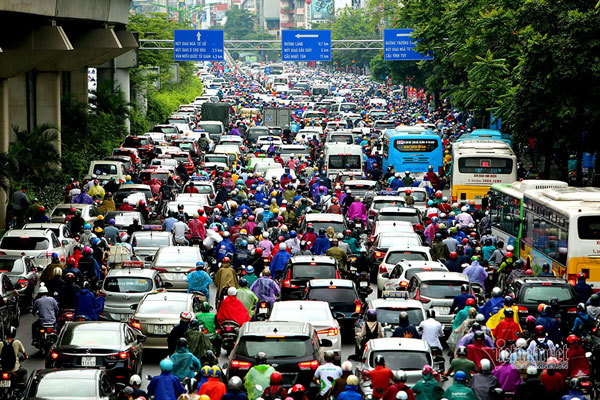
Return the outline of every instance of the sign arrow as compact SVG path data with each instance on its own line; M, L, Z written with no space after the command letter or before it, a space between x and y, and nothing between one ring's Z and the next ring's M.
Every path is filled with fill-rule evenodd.
M320 36L317 34L298 34L294 36L299 39L300 38L317 38Z
M197 36L197 40L200 41L201 39L201 34L199 31L196 36Z
M408 37L412 34L410 33L398 33L397 32L396 37Z

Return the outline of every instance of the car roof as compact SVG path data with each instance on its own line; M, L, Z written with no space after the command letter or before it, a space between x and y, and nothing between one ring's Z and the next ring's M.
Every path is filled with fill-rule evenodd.
M125 189L144 189L151 190L150 186L145 184L122 184L119 188L118 192L119 191L121 191Z
M371 180L364 180L360 179L362 180L348 180L344 182L344 185L352 186L359 185L366 185L375 186L377 183L377 181Z
M313 279L308 282L308 287L326 287L333 286L345 288L355 288L354 282L350 280L340 279Z
M386 254L390 254L391 252L400 251L420 251L425 253L429 253L430 251L430 247L424 246L415 246L408 244L406 245L393 245L395 246L389 248Z
M546 283L556 284L560 283L570 285L568 281L562 278L558 277L541 277L535 276L533 277L523 277L515 279L515 282L518 282L522 284L533 283L537 283L541 284Z
M162 253L176 253L178 254L184 252L192 252L199 253L199 248L190 246L162 246L164 247L160 247L158 251Z
M46 231L47 230L41 230L33 229L29 230L23 229L12 229L5 233L5 236L22 236L45 237Z
M323 255L299 255L290 258L290 263L311 263L309 262L324 263L335 264L336 260L332 257Z
M62 226L67 226L66 224L62 223L39 223L32 222L25 224L22 229L26 230L29 229L37 229L35 230L44 229L56 229L61 227Z
M188 293L184 292L160 292L156 293L149 293L144 297L143 301L189 301L192 295Z
M104 370L98 369L85 368L79 369L38 369L35 373L37 378L43 377L45 379L59 380L70 379L75 379L88 380L94 378L98 375L102 374Z
M405 197L403 196L392 196L382 195L378 195L373 197L373 202L384 200L393 201L398 201L405 202Z
M469 278L465 274L457 272L451 272L429 271L420 272L415 274L412 278L417 278L421 281L440 281L447 280L462 281L469 284Z
M369 300L369 307L370 309L374 308L399 307L415 308L424 309L422 302L412 299L407 299L385 298L378 298Z
M379 210L379 214L390 213L400 214L407 215L417 215L417 209L410 207L384 207ZM393 221L378 221L381 223L391 222ZM395 221L398 222L406 222L404 221Z
M66 325L67 329L72 330L76 328L79 330L104 331L108 330L113 331L118 331L122 330L125 324L121 322L111 321L83 321L81 322L72 322Z
M61 208L68 208L83 209L87 207L92 206L91 204L71 203L61 203L56 206L55 209L60 207Z
M428 352L429 348L427 344L424 340L420 339L410 338L397 338L391 337L389 338L381 338L373 339L369 341L369 349L372 351L398 350L415 351Z
M290 336L294 336L300 334L310 336L314 329L311 324L304 322L282 321L250 321L252 322L247 322L241 327L240 337L244 335L261 336L277 335Z
M324 301L300 300L288 300L284 301L278 301L273 304L273 310L278 309L288 310L292 311L293 310L314 309L323 308L330 309L328 302ZM293 320L293 316L290 315L289 318ZM416 302L420 303L419 301Z
M439 267L447 269L444 264L438 261L422 260L407 260L405 261L400 261L396 264L401 264L406 268L422 268L426 267L439 268Z
M135 236L151 237L156 236L170 236L170 232L160 231L156 231L152 230L154 231L137 231L132 233L132 237Z
M344 221L344 216L340 214L326 213L313 213L311 214L306 214L305 218L307 223L312 222L329 221L334 222L338 222L343 223Z

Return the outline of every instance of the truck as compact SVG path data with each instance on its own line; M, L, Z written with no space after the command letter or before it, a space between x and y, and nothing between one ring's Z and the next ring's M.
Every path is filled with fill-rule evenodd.
M208 102L202 104L201 111L201 121L221 121L224 127L227 127L229 123L229 110L230 106L226 103L216 103Z
M290 125L292 111L288 108L276 107L264 107L263 111L264 119L263 117L264 126L277 126L282 128L287 127Z

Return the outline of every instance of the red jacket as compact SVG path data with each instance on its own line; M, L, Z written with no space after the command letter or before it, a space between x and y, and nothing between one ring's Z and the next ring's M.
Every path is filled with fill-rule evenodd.
M373 393L373 399L379 399L383 398L385 392L391 385L390 383L394 376L393 372L389 368L381 366L376 366L375 369L368 372L368 376L372 383Z
M585 351L578 343L570 345L567 351L568 367L568 371L567 376L570 378L578 376L590 376L590 368L589 363L585 355Z
M501 338L504 342L509 341L516 341L518 338L516 334L517 332L521 332L520 326L511 318L506 318L500 322L492 331L497 343Z
M492 369L496 367L494 362L496 358L494 350L484 344L475 342L472 344L467 345L467 358L475 363L475 364L479 369L481 366L481 359L488 359L491 363Z
M249 313L243 303L234 296L228 296L222 301L217 314L217 319L219 324L222 324L225 320L231 320L237 322L241 326L246 322L250 321Z
M546 392L552 394L562 394L565 390L565 380L564 376L560 373L556 371L551 376L546 369L544 370L540 377L540 381L542 384Z
M198 393L200 395L206 395L212 400L220 400L226 392L226 385L219 380L221 378L209 377L207 382L206 382L199 388Z
M408 400L415 400L415 396L413 391L407 386L404 383L400 382L389 387L387 391L384 394L382 400L395 400L398 392L403 391L407 394Z

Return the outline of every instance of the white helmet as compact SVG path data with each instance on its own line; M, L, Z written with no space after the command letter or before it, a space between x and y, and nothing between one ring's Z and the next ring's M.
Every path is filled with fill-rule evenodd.
M468 211L468 207L467 206L463 206L462 208L461 206L461 210L462 212L466 212Z
M237 294L237 289L234 287L229 287L227 293L228 296L236 296Z
M491 364L489 360L485 358L480 361L480 367L481 371L487 371L491 370Z
M284 251L288 248L287 247L285 243L280 243L279 245L279 249L280 251Z
M514 247L513 245L509 245L506 247L506 251L508 252L512 252L514 251Z
M443 202L448 202L448 197L445 197L445 195L442 199Z
M343 371L345 371L350 372L352 369L352 363L349 361L344 361L341 365L342 372Z
M48 294L48 289L43 282L42 284L41 282L38 292L38 294Z
M395 395L396 400L408 400L408 396L406 392L401 390L396 393L396 397Z
M141 385L142 381L141 377L139 375L135 374L130 377L130 382L129 380L130 385L134 386L138 386Z
M523 338L518 338L516 342L515 345L516 343L517 348L522 348L526 347L527 343L527 340Z

